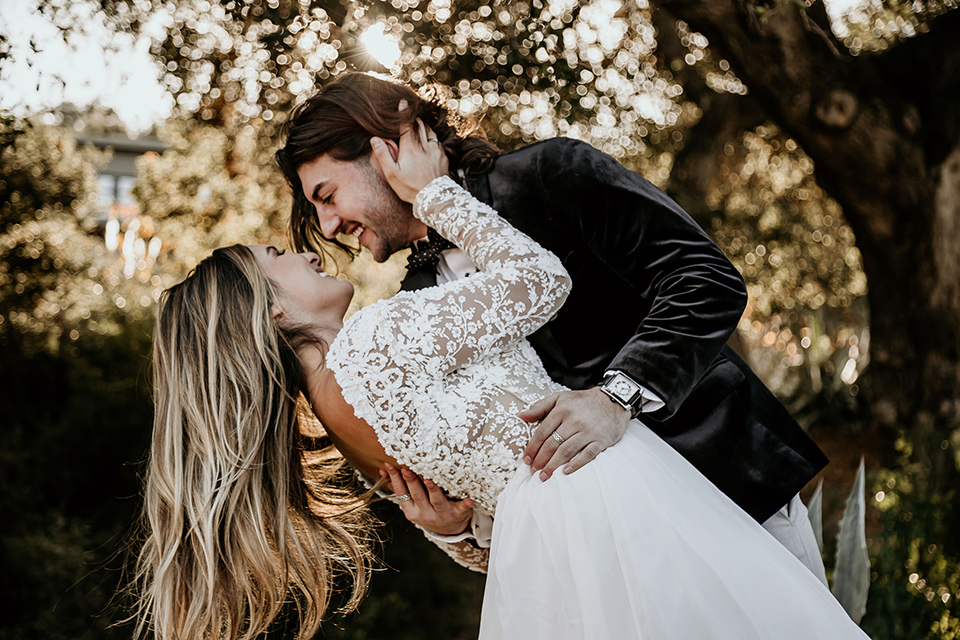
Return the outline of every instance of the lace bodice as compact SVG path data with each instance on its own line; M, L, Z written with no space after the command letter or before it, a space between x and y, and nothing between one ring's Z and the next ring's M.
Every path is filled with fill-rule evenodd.
M548 321L561 306L570 289L570 278L558 258L509 224L449 178L443 176L423 188L414 203L414 215L462 248L481 270L469 278L414 292L404 292L365 308L350 318L331 345L326 361L356 414L373 428L386 452L420 475L433 480L452 497L473 498L479 510L492 516L498 497L520 464L520 453L529 441L532 429L516 415L526 406L562 388L551 381L534 351L524 338Z

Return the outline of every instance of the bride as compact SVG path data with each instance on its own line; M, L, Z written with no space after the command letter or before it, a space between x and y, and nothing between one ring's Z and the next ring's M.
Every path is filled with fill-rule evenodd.
M477 549L466 541L444 545L460 563L487 572L480 638L691 639L866 638L812 573L641 422L634 420L623 440L576 473L542 483L519 461L531 428L516 415L530 403L558 391L525 338L561 308L571 284L561 262L446 176L446 158L421 128L402 137L400 161L386 175L398 194L415 193L414 215L465 250L482 271L473 277L416 292L403 292L342 320L353 293L352 284L323 274L316 254L287 254L265 246L221 248L163 296L154 339L156 414L144 505L145 540L137 563L141 631L151 627L157 638L252 638L266 630L290 594L300 612L300 638L311 638L318 629L335 578L345 572L354 578L352 604L361 598L366 576L363 524L357 513L335 508L344 499L330 486L307 482L295 400L302 390L343 456L363 475L374 479L386 469L407 468L496 518L491 549ZM328 505L327 515L316 516L317 505Z

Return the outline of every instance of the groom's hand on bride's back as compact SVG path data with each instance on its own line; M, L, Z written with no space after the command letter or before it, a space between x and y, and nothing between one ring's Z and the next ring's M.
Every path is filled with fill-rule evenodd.
M580 391L564 391L542 399L520 413L520 417L529 423L540 422L523 454L525 463L540 471L540 480L546 480L558 469L562 467L565 474L572 473L594 459L601 451L618 442L623 436L631 417L629 411L611 401L609 397L597 387Z

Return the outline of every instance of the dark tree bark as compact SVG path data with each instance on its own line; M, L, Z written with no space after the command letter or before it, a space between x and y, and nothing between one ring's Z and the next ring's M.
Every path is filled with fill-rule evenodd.
M797 141L814 161L817 180L841 205L856 236L868 280L871 321L871 362L862 383L881 433L890 438L900 426L913 433L921 455L930 459L960 415L960 160L960 49L955 44L960 33L960 11L954 10L937 19L929 30L881 55L852 57L831 33L823 4L818 0L805 10L787 0L759 4L750 0L659 0L658 5L706 36L713 48L726 58L768 116Z

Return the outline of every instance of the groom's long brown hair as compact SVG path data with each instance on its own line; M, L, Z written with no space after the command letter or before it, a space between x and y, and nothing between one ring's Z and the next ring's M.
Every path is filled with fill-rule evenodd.
M370 137L398 140L400 131L418 117L434 131L446 151L451 174L455 175L461 170L468 175L488 172L500 150L485 137L477 122L455 121L442 102L445 92L439 87L427 87L418 93L408 86L369 74L351 73L340 77L295 109L284 128L285 144L276 154L277 162L292 188L294 200L290 224L293 243L298 251L323 251L332 244L354 256L359 251L338 241L324 238L313 206L304 195L297 171L302 165L326 154L339 161L352 161L364 158L371 152ZM409 107L402 112L397 108L404 99Z

